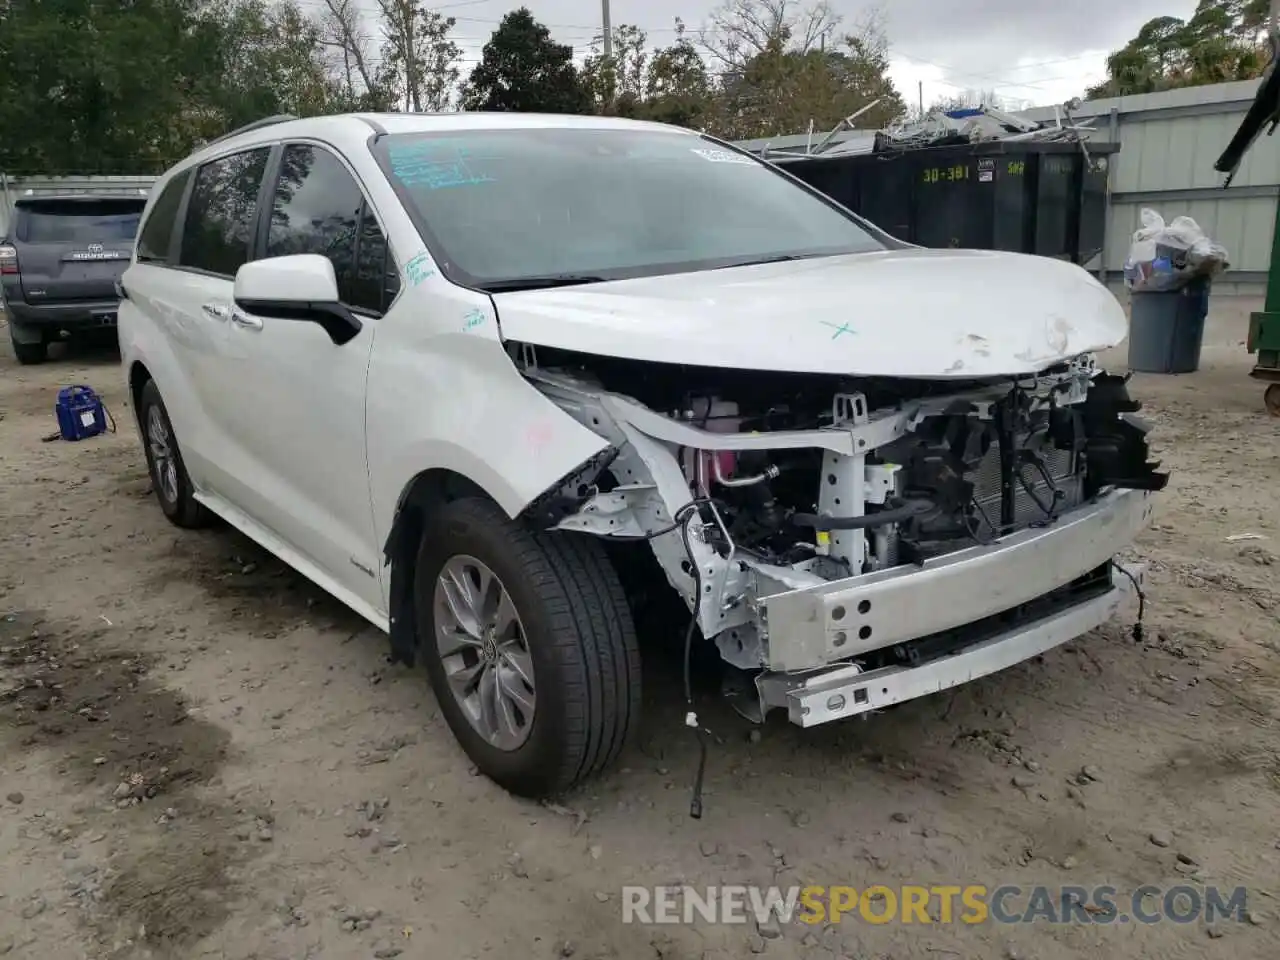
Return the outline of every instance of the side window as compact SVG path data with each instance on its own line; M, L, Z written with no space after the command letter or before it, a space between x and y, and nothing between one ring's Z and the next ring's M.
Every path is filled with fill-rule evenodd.
M173 177L161 192L141 229L137 244L137 261L167 263L178 210L187 184L191 175L190 170L184 170Z
M353 292L357 284L357 243L363 195L347 168L329 151L315 146L296 144L285 147L273 198L265 256L319 253L333 262L340 298L353 306Z
M186 215L179 264L231 277L248 260L250 247L255 231L258 195L270 150L262 147L229 156L204 164L197 173Z
M391 302L399 288L399 273L390 257L389 248L382 230L374 214L366 205L363 209L357 251L357 264L355 280L348 305L382 313Z

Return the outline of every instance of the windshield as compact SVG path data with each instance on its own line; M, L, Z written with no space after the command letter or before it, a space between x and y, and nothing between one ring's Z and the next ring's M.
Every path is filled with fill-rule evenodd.
M456 272L466 285L513 287L526 278L560 278L582 282L723 267L784 258L834 255L883 249L884 244L850 216L756 160L685 132L657 129L521 128L388 136L378 143L380 163L414 209L446 274Z
M132 242L136 235L146 198L135 200L97 200L89 201L73 200L28 202L18 204L15 232L17 239L26 243L83 243Z

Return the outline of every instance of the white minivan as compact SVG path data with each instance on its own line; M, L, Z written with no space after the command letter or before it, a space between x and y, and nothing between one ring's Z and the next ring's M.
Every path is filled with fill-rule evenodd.
M717 652L734 705L757 722L776 707L802 727L867 713L995 672L1093 630L1142 584L1142 569L1112 560L1150 518L1153 493L1163 487L1123 379L1096 369L1093 353L1124 340L1127 319L1112 295L1077 265L995 251L925 250L899 242L774 166L696 131L612 118L466 113L270 118L215 141L168 172L153 189L123 286L118 331L134 407L160 506L181 527L221 517L386 631L397 660L423 663L452 731L480 770L513 792L537 797L561 792L615 759L639 723L641 655L636 620L666 600L682 605L685 662L699 647Z

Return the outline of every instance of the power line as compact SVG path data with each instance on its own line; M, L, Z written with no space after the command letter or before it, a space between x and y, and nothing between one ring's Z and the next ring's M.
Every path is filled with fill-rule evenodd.
M951 65L911 54L895 46L890 48L890 57L935 68L947 75L939 81L954 86L950 77L981 81L1015 89L1047 90L1047 84L1057 81L1078 79L1077 75L1036 76L1030 79L1012 79L1007 76L961 70ZM609 55L610 40L598 25L579 23L542 23L551 30L587 31L569 36L560 35L560 41L574 47L576 55L579 47L594 48L598 43L604 47L605 56ZM1077 62L1098 57L1097 51L1069 56L1049 58L1010 66L1007 72L1018 72L1041 69L1047 66ZM447 3L431 5L437 11L478 6L495 0L453 0ZM456 22L498 27L503 20L481 17L448 15ZM467 44L479 44L487 42L489 38L451 35L450 39ZM641 28L646 35L681 32L676 28ZM303 6L315 9L328 9L322 0L298 0ZM602 0L602 25L610 23L609 0Z
M552 29L581 30L599 32L599 25L587 24L567 24L543 23L542 25ZM496 25L501 23L501 20L461 16L452 18L460 22L491 24ZM664 33L676 33L681 32L672 26L671 28L638 28L647 34Z
M563 30L588 31L583 34L565 39L593 40L601 38L599 25L579 23L543 23L547 28ZM1094 52L1062 57L1058 57L1016 65L1008 69L1015 71L1030 70L1049 65L1076 62L1096 56ZM992 75L967 73L949 65L919 57L901 51L896 46L890 50L905 59L932 66L964 76L993 79ZM501 19L465 16L453 16L454 21L497 26L503 23ZM494 0L456 0L452 3L432 5L435 10L476 5L482 3L494 2ZM682 32L675 27L655 28L638 27L644 34L677 33ZM1027 83L1020 84L1008 80L1008 85L1032 86ZM315 4L323 5L323 0L303 0ZM602 7L607 7L609 0L602 0ZM1039 83L1056 78L1040 78Z
M946 64L915 56L895 47L890 49L890 57L896 57L918 64L931 66L957 76L996 83L1006 87L1041 89L1045 89L1044 85L1055 80L1069 80L1078 78L1075 74L1044 77L1039 77L1029 81L1011 80L1007 78L990 74L967 72ZM1059 58L1023 64L1011 69L1033 69L1054 64L1076 62L1095 57L1097 53L1088 53L1071 57Z

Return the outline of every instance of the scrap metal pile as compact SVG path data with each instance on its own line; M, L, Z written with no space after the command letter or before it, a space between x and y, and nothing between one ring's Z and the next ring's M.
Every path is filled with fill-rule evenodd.
M1012 142L1085 142L1093 132L1092 119L1076 121L1071 113L1080 107L1080 101L1074 100L1062 106L1055 106L1055 120L1051 123L1040 123L991 107L984 106L950 111L934 111L917 121L901 121L879 131L859 131L851 129L858 116L875 106L878 100L842 122L836 128L816 142L811 140L802 146L789 148L766 145L761 152L764 156L834 157L897 152L924 148L993 141Z
M1086 139L1093 132L1089 121L1077 122L1071 117L1071 110L1079 105L1077 101L1055 109L1055 123L1042 124L990 107L931 112L920 121L892 126L876 133L873 152L881 152L997 140L1007 142L1076 142Z

